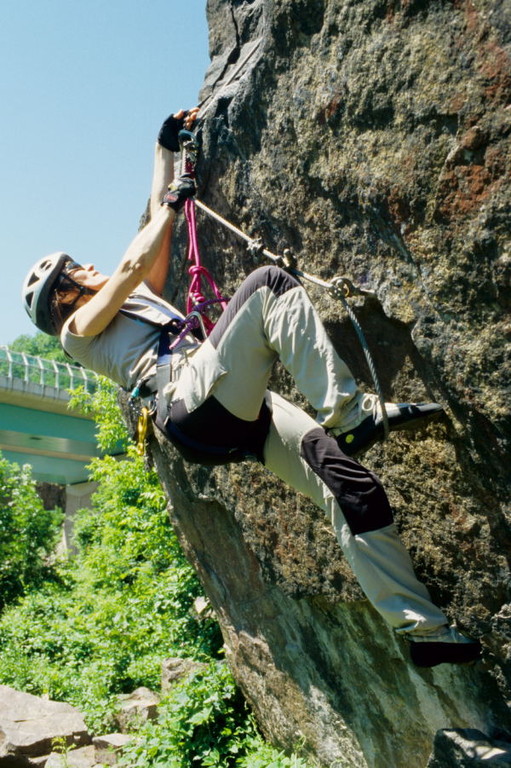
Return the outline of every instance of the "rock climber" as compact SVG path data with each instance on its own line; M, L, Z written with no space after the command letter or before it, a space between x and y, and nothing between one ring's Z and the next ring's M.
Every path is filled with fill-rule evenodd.
M275 266L260 267L249 275L234 294L208 338L201 342L190 332L172 346L184 316L161 297L166 283L173 225L186 200L195 194L194 180L185 175L174 181L174 152L179 150L178 135L181 128L192 129L198 116L198 108L171 115L162 126L156 146L149 222L135 237L110 278L90 264L78 265L63 251L39 260L28 274L23 287L24 306L37 327L48 334L59 335L64 350L79 363L156 402L154 421L188 460L215 465L250 458L258 460L285 482L317 503L331 521L341 547L368 600L397 633L409 639L411 659L417 666L472 662L481 656L480 643L461 634L432 602L425 586L417 580L408 554L397 533L388 499L378 478L354 458L383 436L383 418L378 397L361 392L347 366L337 353L303 287L292 275ZM267 388L272 364L279 358L317 414L315 419ZM438 404L391 404L386 405L390 430L406 428L438 415L442 409Z

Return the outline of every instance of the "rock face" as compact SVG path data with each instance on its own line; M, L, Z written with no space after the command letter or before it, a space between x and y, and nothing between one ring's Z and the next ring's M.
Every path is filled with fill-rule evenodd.
M186 465L169 445L152 440L152 455L171 500L173 521L221 623L232 668L268 738L287 748L302 746L325 766L424 768L432 751L435 733L441 729L477 729L493 739L511 731L508 702L511 698L511 608L509 596L509 509L510 367L509 363L511 247L509 243L510 169L511 4L504 0L208 0L212 63L202 93L207 98L199 171L200 199L252 235L260 234L271 251L293 248L301 268L329 280L342 273L377 296L351 303L367 334L387 400L435 399L446 405L447 419L412 436L394 436L363 459L384 481L417 571L439 605L466 631L483 638L486 664L471 668L442 667L422 672L409 664L406 646L389 631L363 599L326 522L308 501L291 493L259 466L247 464L215 469ZM228 294L258 262L234 236L200 215L202 256ZM342 356L365 388L373 386L360 347L340 304L313 287L310 292ZM271 386L298 400L286 374L278 369ZM183 256L175 255L173 285L182 282ZM231 83L232 73L248 54L247 62Z

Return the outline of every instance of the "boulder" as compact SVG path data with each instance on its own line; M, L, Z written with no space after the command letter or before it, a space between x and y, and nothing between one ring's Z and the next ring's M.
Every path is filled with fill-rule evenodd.
M122 752L123 748L132 741L131 737L122 733L113 733L102 736L94 737L93 742L96 752L96 758L97 762L107 765L115 765L118 757Z
M71 750L64 753L51 753L48 758L44 768L101 768L101 764L96 755L96 751L93 745Z
M177 657L165 659L162 663L161 688L163 693L167 692L176 682L185 678L193 673L202 669L206 669L208 665L188 658L181 658Z
M351 768L425 768L439 729L474 728L484 733L511 732L510 497L511 420L509 407L511 310L510 177L511 4L505 0L207 0L212 62L202 96L212 95L201 128L202 152L198 167L199 199L252 236L259 235L273 254L292 247L302 270L329 279L342 275L375 294L349 300L364 329L387 401L437 400L446 408L443 421L414 433L396 433L364 455L363 463L382 478L395 511L397 523L418 574L439 606L460 629L483 639L485 662L474 667L413 668L405 641L389 630L365 601L332 534L331 526L308 500L290 490L254 462L216 468L189 465L157 434L149 448L172 505L172 521L219 620L230 665L265 735L277 746L292 749L299 744L323 766L341 765ZM261 260L234 235L198 211L202 263L212 270L226 297ZM322 290L307 286L336 347L364 389L373 389L370 371L350 321L339 302ZM182 305L186 250L177 240L166 296ZM283 368L277 367L270 386L296 402L303 402ZM254 54L232 80L231 75L255 43Z
M198 618L202 619L206 619L215 618L214 612L207 598L203 596L198 596L194 601L193 605L194 611Z
M117 724L123 734L128 732L148 720L155 719L157 715L158 707L160 700L159 696L146 687L139 687L130 694L122 695L118 696L120 708L116 718Z
M54 740L59 739L69 746L80 746L89 744L91 739L81 714L73 707L64 703L46 700L27 693L20 692L7 686L0 685L0 766L17 765L26 765L28 758L40 756L50 753Z

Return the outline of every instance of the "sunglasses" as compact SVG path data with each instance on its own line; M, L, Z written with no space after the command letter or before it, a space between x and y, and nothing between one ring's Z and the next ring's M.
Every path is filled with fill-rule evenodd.
M80 298L83 295L90 293L90 289L78 283L71 277L70 273L77 269L82 269L81 265L71 260L65 263L64 268L59 275L55 284L54 290L58 292L64 292L74 288L78 290L77 294L71 302L66 304L67 307L72 308Z

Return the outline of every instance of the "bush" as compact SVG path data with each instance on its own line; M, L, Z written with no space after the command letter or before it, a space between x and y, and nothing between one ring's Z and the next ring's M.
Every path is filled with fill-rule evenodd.
M222 662L212 662L206 671L198 672L174 686L170 694L162 704L158 720L147 723L141 728L134 743L126 749L119 763L120 768L237 768L307 768L307 764L298 757L289 757L265 744L258 734L242 697L234 682L226 664Z
M29 590L37 587L53 573L49 558L54 550L62 519L62 512L58 510L46 510L36 491L30 468L27 464L21 468L16 463L11 463L0 456L0 609Z
M0 621L0 681L14 687L74 704L83 711L90 727L99 730L111 726L116 694L130 692L139 685L159 688L161 661L168 656L184 656L204 660L216 654L221 645L221 636L216 621L198 618L193 609L194 599L202 593L197 579L183 555L169 521L164 497L155 475L144 470L143 460L130 450L129 459L121 461L108 457L92 462L92 479L99 481L99 488L93 499L93 510L82 510L77 517L76 538L79 553L67 564L58 565L59 584L46 584L15 608L5 611Z

